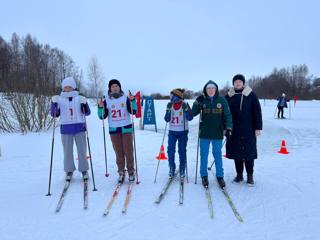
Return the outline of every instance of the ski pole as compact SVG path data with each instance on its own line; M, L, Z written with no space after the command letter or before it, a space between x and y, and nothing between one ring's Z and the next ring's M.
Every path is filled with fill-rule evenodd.
M197 184L197 177L198 167L199 155L199 151L200 135L200 126L201 116L201 112L199 116L199 120L198 135L197 150L196 166L195 180L195 184Z
M186 175L187 183L189 183L188 177L188 173L187 160L187 152L186 154L185 163L185 167ZM184 123L184 135L185 139L183 140L186 140L187 136L187 135L185 131L186 131L185 122L185 118L186 120L185 116L185 112L183 109L183 117L184 121L183 119Z
M211 171L212 168L214 163L215 163L215 161L214 159L210 167L208 167L208 171Z
M168 124L168 122L166 122L165 128L162 140L162 144L160 145L163 146L165 138L167 126ZM158 172L160 161L160 159L158 159L158 163L157 165L156 172L155 176L154 183L156 183L156 179L157 179ZM161 147L160 146L159 156L161 152Z
M86 130L86 135L88 147L89 155L90 165L91 171L93 182L93 191L97 191L97 189L95 185L94 173L93 169L92 158L90 144L88 130L88 128L85 114L84 113L84 118ZM83 112L85 112L85 109L83 109Z
M289 119L291 119L291 103L289 99Z
M132 130L133 139L134 155L135 164L136 168L136 175L137 177L136 184L139 184L140 183L138 179L138 166L137 162L136 147L135 133L134 118L132 101L130 99L131 115L132 126L133 132ZM131 94L130 90L129 93L130 94Z
M51 191L50 193L51 187L51 182L52 172L53 156L54 147L55 137L56 120L56 112L55 112L54 111L53 127L52 137L51 152L50 168L49 173L49 178L48 193L47 192L46 196L51 196ZM55 110L56 111L56 108Z
M278 107L276 105L274 113L274 118L276 118L277 109Z
M104 150L105 166L106 171L105 176L107 177L109 176L107 164L107 159L106 144L105 129L104 115L105 113L105 108L103 105L102 120L103 133L104 145ZM101 100L102 102L102 97Z

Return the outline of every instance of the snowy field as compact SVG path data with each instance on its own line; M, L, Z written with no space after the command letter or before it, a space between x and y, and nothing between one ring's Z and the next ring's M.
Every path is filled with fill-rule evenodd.
M255 187L249 187L245 184L237 185L230 183L235 175L233 160L224 159L225 178L228 191L244 221L239 223L218 187L215 179L211 173L209 179L215 217L210 219L205 195L199 177L198 184L194 184L197 140L198 118L194 119L191 123L188 146L188 161L189 183L185 185L185 198L183 207L178 204L179 182L174 182L160 205L153 204L166 181L168 171L167 162L161 162L157 183L153 183L157 162L155 158L159 150L165 125L163 117L167 101L156 101L158 133L153 132L153 127L148 127L146 131L136 130L137 151L140 184L134 186L131 200L126 215L122 215L121 211L126 193L127 182L122 188L109 215L105 218L102 214L113 192L117 179L115 159L108 133L107 137L107 150L110 176L105 178L102 125L96 114L96 109L92 106L92 114L88 118L89 133L97 192L92 191L92 181L90 181L89 206L87 210L82 209L82 182L80 174L76 171L60 213L55 214L55 208L64 183L63 158L59 129L57 129L52 181L52 197L47 197L48 178L52 132L26 134L1 134L0 143L2 154L0 161L0 215L0 240L22 240L103 239L166 239L202 239L307 240L320 240L320 167L318 150L320 149L320 101L300 101L295 108L291 105L291 119L283 120L274 119L276 101L261 101L264 124L264 128L258 140L258 149L259 157L255 164ZM289 155L281 155L277 153L282 139L286 140ZM290 112L286 108L285 117ZM211 155L209 163L213 162Z

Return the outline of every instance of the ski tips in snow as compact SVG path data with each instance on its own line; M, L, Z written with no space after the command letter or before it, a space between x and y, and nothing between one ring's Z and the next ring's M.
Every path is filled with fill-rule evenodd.
M179 195L179 204L180 206L183 205L184 197L184 178L180 178L180 182Z
M119 193L120 189L123 184L124 183L117 183L116 187L113 193L112 197L107 206L103 214L104 217L106 217L110 212L114 202ZM128 187L124 204L122 210L122 214L126 214L130 199L131 199L132 190L134 183L134 181L130 181Z
M171 184L175 178L178 172L179 171L176 171L173 177L169 177L162 190L158 197L155 201L156 204L160 204L160 203L164 197L169 188Z
M71 179L67 180L65 180L65 184L59 199L55 212L58 213L60 210L64 201L64 199L66 195L66 194L71 182Z
M238 220L238 221L242 223L243 221L243 220L237 209L234 204L231 198L226 189L226 186L225 186L221 188L218 182L218 188L221 190L225 197L235 216ZM211 170L211 172L214 177L214 174Z
M84 184L83 199L83 208L86 210L88 207L88 179L84 180Z
M212 200L211 193L210 194L209 186L204 186L206 198L207 199L209 214L211 219L215 218L214 217L214 213L212 204Z
M61 209L65 198L70 185L72 180L72 178L65 180L65 183L61 194L57 205L55 210L55 214L56 213L60 212ZM86 178L83 182L83 209L85 209L85 211L88 207L88 184L89 180L87 179Z

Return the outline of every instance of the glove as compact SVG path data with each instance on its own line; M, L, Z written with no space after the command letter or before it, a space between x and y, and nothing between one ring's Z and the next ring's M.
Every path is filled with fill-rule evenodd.
M80 103L82 104L86 104L87 102L87 101L86 97L82 96L78 96L80 97Z
M84 115L86 112L87 108L85 103L81 103L81 111Z
M57 102L53 102L54 107L57 112L58 110L58 103Z
M261 130L255 130L255 133L256 137L260 136L261 134Z
M52 95L51 101L55 104L57 104L58 103L59 95L54 95L53 97Z
M227 129L225 133L225 138L226 136L227 140L230 140L232 136L232 130L231 129Z
M54 97L52 97L52 99L53 108L51 108L52 115L55 117L59 115L60 115L60 111L58 105L58 101L57 103L58 96L54 96ZM57 98L53 99L55 97L56 97Z
M101 99L98 104L99 109L100 108L103 108L104 106L104 101Z
M182 108L184 112L188 112L190 109L190 107L188 103L184 102L182 104Z
M130 101L133 101L135 98L134 94L133 96L132 94L129 90L129 92L128 99L129 97Z
M167 110L170 111L172 107L173 103L172 105L172 102L169 102L167 105Z
M58 103L56 102L53 103L54 107L52 111L52 115L55 117L59 115L60 113L60 111L58 107Z
M198 104L201 110L202 109L203 109L204 102L204 98L202 94L200 97L199 95L196 99L196 104Z

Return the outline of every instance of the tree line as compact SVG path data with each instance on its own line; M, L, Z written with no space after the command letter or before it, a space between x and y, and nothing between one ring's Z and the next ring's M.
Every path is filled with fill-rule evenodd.
M50 96L61 93L61 81L66 77L71 76L76 80L78 90L87 97L96 97L101 96L101 92L104 76L96 58L94 56L90 61L88 67L88 74L89 84L84 84L82 71L76 66L75 62L68 54L57 48L53 48L48 44L42 44L29 34L24 37L20 37L14 32L11 38L8 42L0 36L0 132L14 132L19 131L25 133L29 131L40 131L50 127L52 123L52 119L49 114L50 110Z
M0 86L1 92L8 92L31 93L37 95L51 95L61 89L60 86L61 80L67 76L74 76L81 88L81 79L82 77L79 70L72 58L61 50L56 48L52 48L49 44L42 44L30 35L21 38L15 33L12 34L11 40L7 42L0 35Z
M320 99L320 78L309 75L309 71L308 67L304 64L300 65L295 65L290 67L277 69L276 67L273 71L265 76L253 76L247 80L247 84L256 92L257 96L261 99L275 99L285 92L289 98L293 98L295 96L302 100ZM202 94L202 90L195 92L191 90L185 89L185 95L186 99L193 99ZM226 84L222 87L220 87L220 95L226 95L231 86L231 78L229 83ZM160 93L153 93L152 96L156 99L168 99L171 97L168 95L164 95Z
M89 62L88 69L88 83L84 85L84 79L82 71L76 65L75 61L67 54L58 48L52 47L48 44L39 43L36 39L29 34L24 37L20 37L14 32L11 38L8 42L0 36L0 131L10 132L19 131L23 132L34 131L40 131L51 126L52 120L49 116L50 106L50 96L61 93L61 80L68 76L73 76L77 83L78 89L81 93L88 97L96 98L102 96L101 90L105 87L105 80L103 72L98 62L97 58L93 57ZM278 69L276 68L270 73L265 76L255 76L251 77L247 80L247 84L252 87L260 99L274 99L282 93L286 93L289 98L296 96L300 99L320 99L320 78L310 75L308 67L304 64ZM196 91L185 89L185 93L186 99L193 99L202 94L202 90ZM160 93L153 93L152 96L156 99L169 99L170 95L164 95ZM230 87L231 83L231 78L229 83L220 88L220 94L225 95Z

